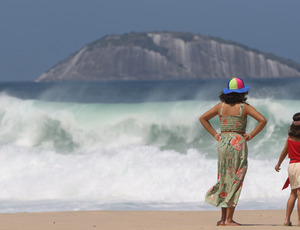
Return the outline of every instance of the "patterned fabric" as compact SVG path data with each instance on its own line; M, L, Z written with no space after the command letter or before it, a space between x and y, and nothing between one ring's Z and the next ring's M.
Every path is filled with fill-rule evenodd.
M247 161L248 152L247 145L242 135L236 132L238 129L240 133L242 129L245 132L246 124L246 119L241 116L243 107L242 103L239 116L235 116L234 115L235 119L230 119L234 116L222 116L222 112L220 113L221 127L224 131L224 126L228 127L232 127L234 131L227 133L222 133L218 143L218 180L216 184L212 187L208 191L205 198L206 202L214 206L219 207L223 207L227 208L236 206L241 192L245 175L247 171L248 162ZM227 132L231 130L226 129Z
M247 119L248 118L240 116L242 115L243 103L241 105L239 115L230 115L224 116L223 114L222 116L224 103L222 103L221 111L220 112L220 116L221 132L227 131L236 132L245 132L247 123Z

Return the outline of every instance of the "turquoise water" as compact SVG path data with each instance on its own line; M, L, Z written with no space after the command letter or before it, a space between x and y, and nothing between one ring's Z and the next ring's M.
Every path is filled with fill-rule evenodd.
M198 120L199 116L218 102L217 96L212 94L208 88L213 81L189 82L169 82L107 83L62 84L12 83L0 84L0 152L1 166L0 171L0 197L0 212L7 212L81 210L102 209L119 210L216 210L203 202L205 193L216 181L217 160L216 143L201 126ZM249 95L248 102L260 111L269 121L265 130L249 143L249 168L238 208L243 209L271 209L284 208L289 191L280 191L287 175L287 161L282 165L282 172L276 174L274 167L281 152L293 114L300 111L299 93L294 91L294 86L300 82L292 78L281 94L286 93L286 97L278 98L279 92L275 97L273 88L278 90L283 84L283 80L278 80L277 86L274 82L272 87L264 81L251 81L249 85L257 90ZM255 121L249 118L248 131L255 127ZM212 123L218 130L218 119L214 118ZM194 88L199 91L189 91Z

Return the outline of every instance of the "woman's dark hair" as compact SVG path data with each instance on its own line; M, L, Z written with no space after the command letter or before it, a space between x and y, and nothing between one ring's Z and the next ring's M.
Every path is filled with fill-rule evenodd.
M223 102L225 102L227 104L233 104L246 102L247 98L246 96L248 93L249 92L243 93L239 93L233 92L228 94L224 94L222 91L220 95L219 94L219 99Z
M292 137L295 137L300 138L300 125L296 125L292 123L289 130L288 135ZM300 121L300 113L296 113L295 115L294 113L293 120L294 121Z

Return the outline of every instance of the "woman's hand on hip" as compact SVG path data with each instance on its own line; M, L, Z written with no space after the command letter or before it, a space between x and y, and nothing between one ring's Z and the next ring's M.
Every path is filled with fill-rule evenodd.
M214 137L217 141L219 141L221 136L221 133L217 133Z
M245 133L244 135L243 133L243 136L245 140L246 141L250 141L252 138L253 137L249 134Z

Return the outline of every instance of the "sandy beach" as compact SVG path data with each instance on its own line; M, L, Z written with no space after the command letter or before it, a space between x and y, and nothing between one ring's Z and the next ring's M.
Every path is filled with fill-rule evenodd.
M219 217L220 213L216 211L82 211L60 212L26 213L0 214L0 230L76 230L87 230L91 229L112 230L153 230L183 230L216 229L224 228L229 229L237 228L240 229L287 229L282 225L285 213L285 210L237 210L234 219L244 225L237 227L219 227L215 225ZM292 217L292 221L296 224L297 216L297 211L295 210ZM290 228L297 228L295 226Z

